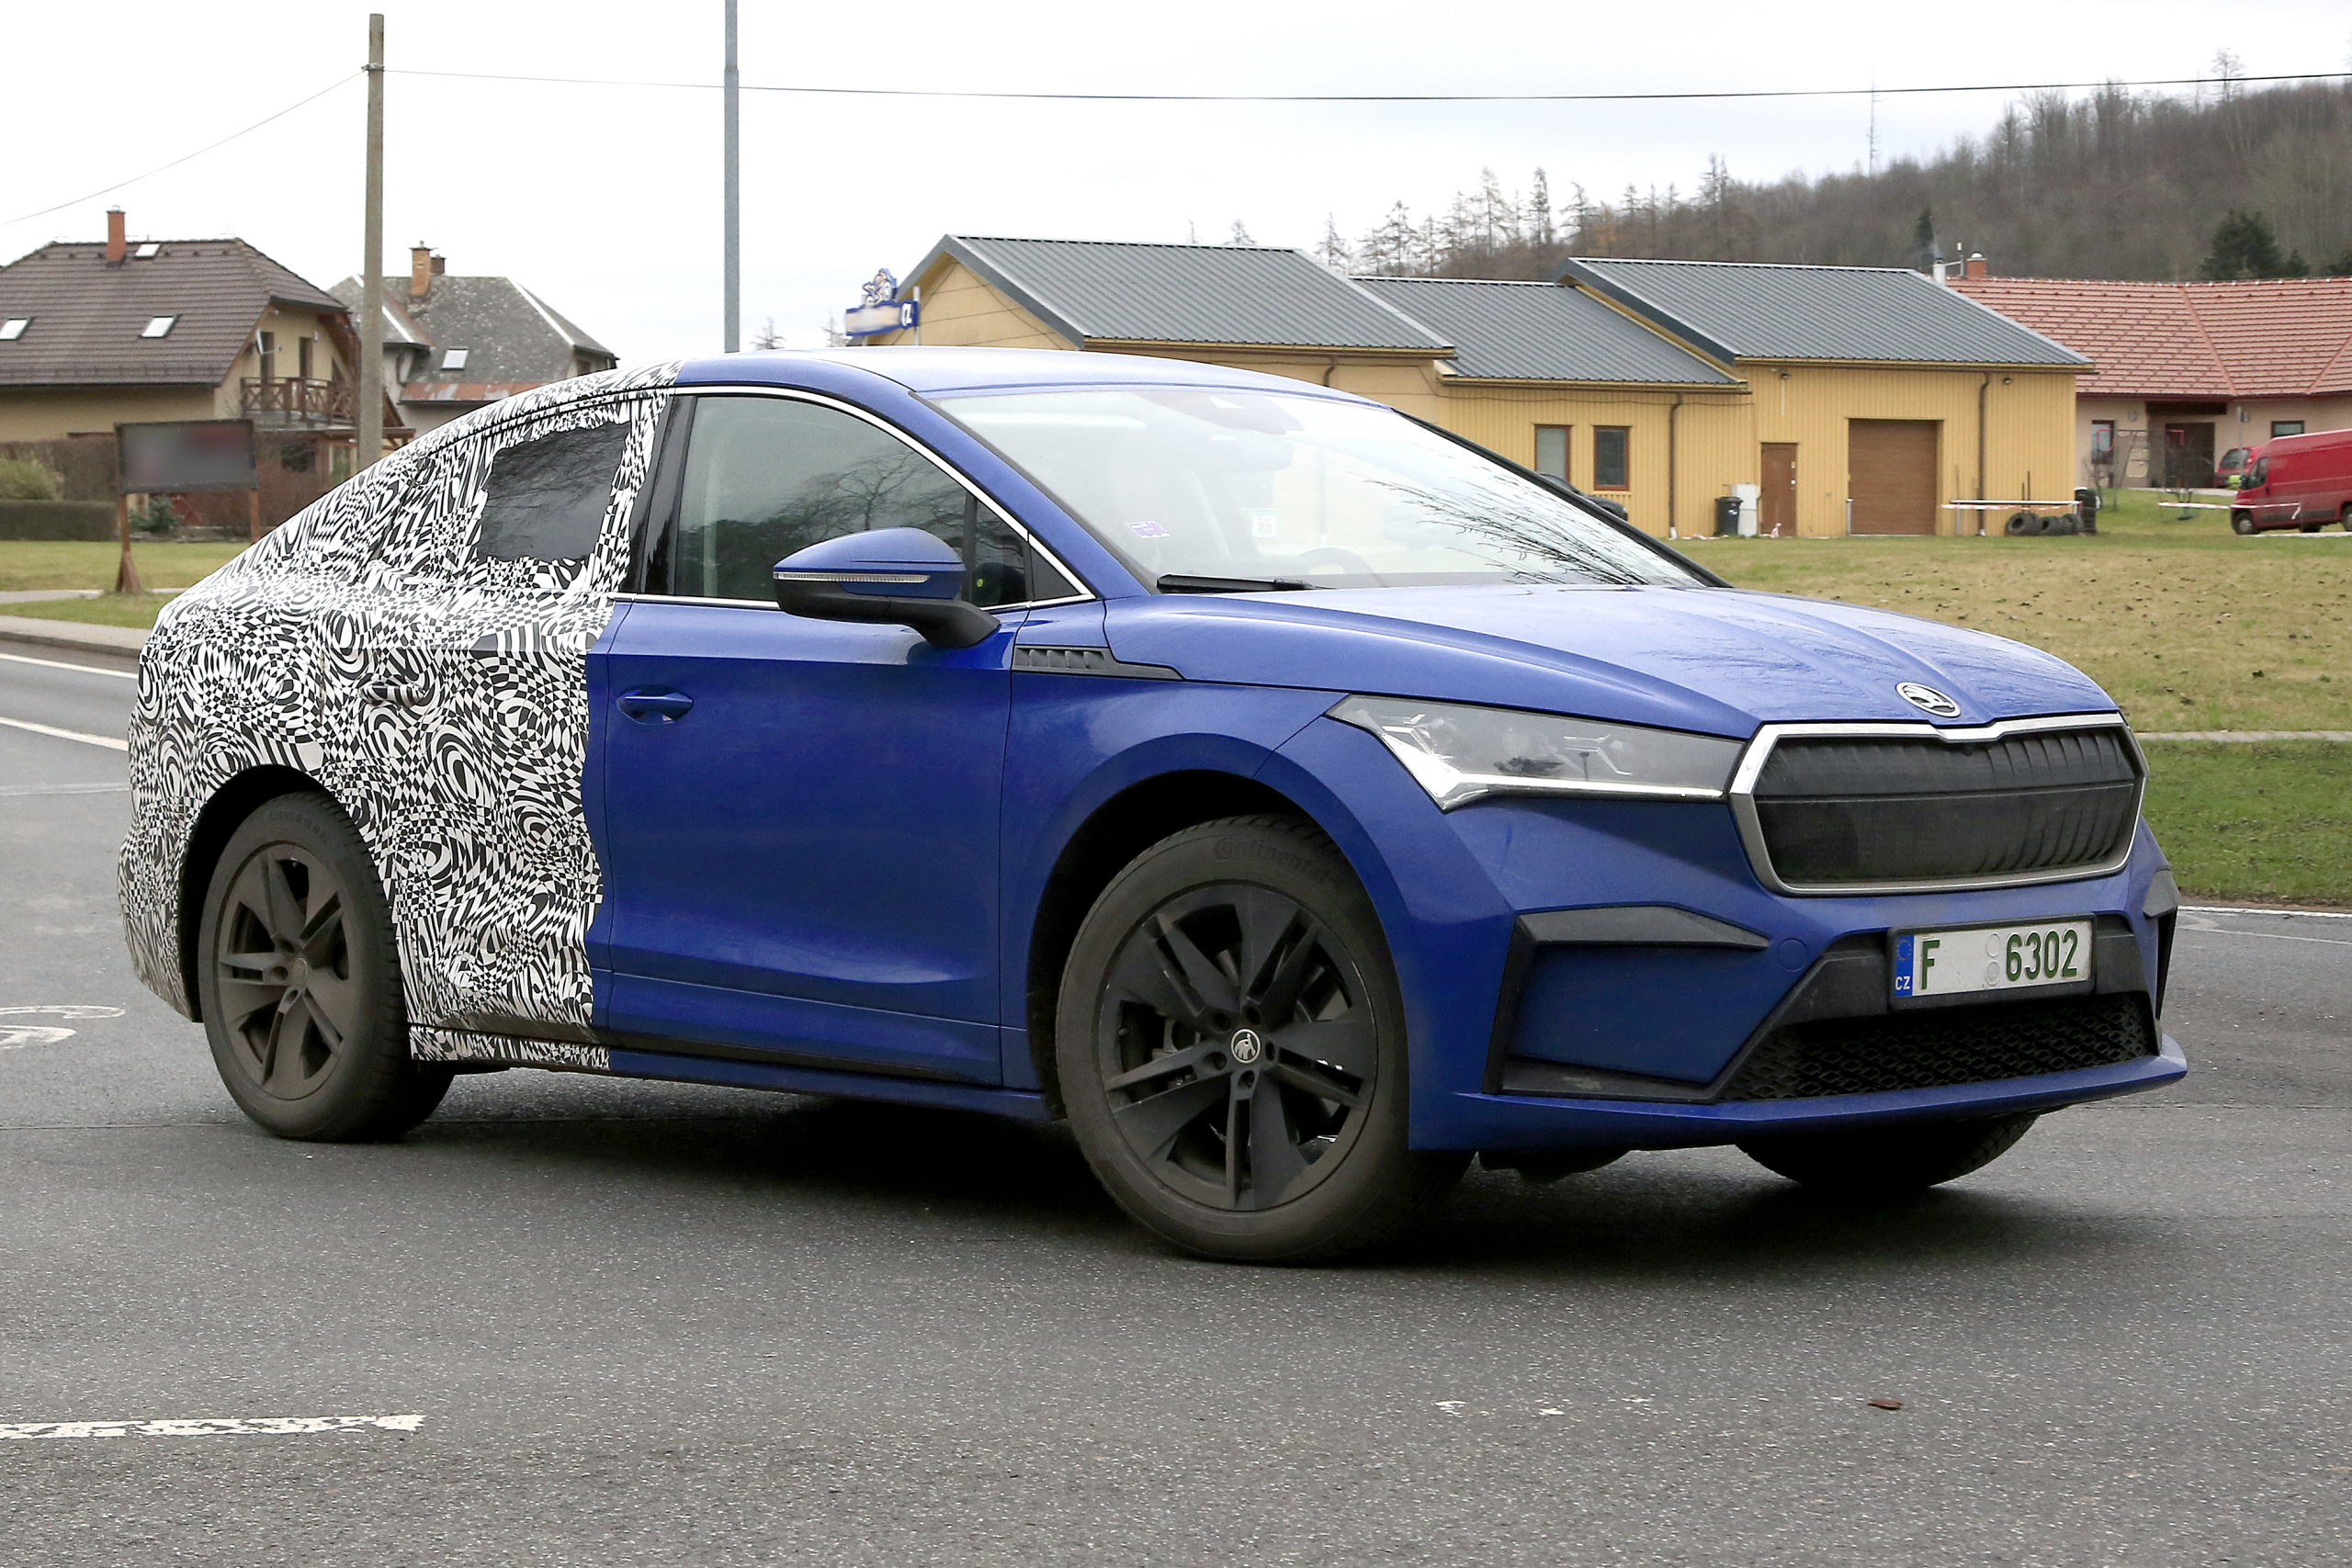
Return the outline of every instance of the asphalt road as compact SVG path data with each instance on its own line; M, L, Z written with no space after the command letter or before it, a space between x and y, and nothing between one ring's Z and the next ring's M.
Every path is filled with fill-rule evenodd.
M2346 1279L2352 1250L2352 920L2211 916L2183 933L2170 1018L2197 1067L2177 1089L2053 1116L1985 1173L1920 1200L1858 1208L1813 1199L1726 1151L1644 1155L1545 1189L1474 1172L1438 1229L1401 1258L1346 1270L1250 1269L1176 1258L1122 1222L1062 1136L968 1118L521 1071L460 1080L440 1116L398 1145L340 1147L274 1143L234 1114L200 1040L130 977L114 911L113 858L129 807L120 752L0 725L0 1006L121 1009L118 1016L0 1012L0 1026L74 1032L0 1050L0 1423L334 1416L422 1417L341 1429L0 1440L0 1559L29 1563L1192 1563L2339 1565L2352 1561L2352 1374ZM130 682L25 661L0 658L0 716L119 737Z

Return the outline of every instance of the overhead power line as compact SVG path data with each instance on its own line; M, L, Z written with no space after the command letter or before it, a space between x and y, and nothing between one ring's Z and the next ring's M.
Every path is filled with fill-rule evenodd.
M2248 76L1955 85L1900 87L1853 87L1635 93L1329 94L1213 94L1048 92L796 85L741 84L740 91L791 95L1063 102L1198 103L1432 103L1665 102L1911 96L2194 86L2237 88L2258 85L2341 81L2352 76L2352 71ZM644 79L589 78L402 69L391 73L460 80L718 91L721 83Z
M364 73L357 72L337 79L325 87L241 130L152 169L61 203L0 221L0 225L11 225L46 216L117 191L166 171L249 134L330 94Z

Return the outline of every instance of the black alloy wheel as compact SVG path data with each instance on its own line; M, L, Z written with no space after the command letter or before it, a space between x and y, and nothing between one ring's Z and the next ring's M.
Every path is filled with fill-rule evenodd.
M1408 1148L1402 1014L1375 916L1343 858L1312 825L1286 818L1245 818L1187 829L1145 852L1098 899L1071 952L1056 1032L1061 1089L1080 1143L1111 1193L1142 1223L1179 1245L1208 1256L1258 1261L1324 1261L1364 1250L1398 1235L1459 1174L1467 1155L1418 1155Z
M452 1078L450 1068L411 1061L392 925L374 869L344 813L325 795L298 795L270 800L238 829L215 868L199 932L199 998L216 1065L232 1097L250 1118L277 1136L326 1141L390 1137L417 1124L436 1106Z

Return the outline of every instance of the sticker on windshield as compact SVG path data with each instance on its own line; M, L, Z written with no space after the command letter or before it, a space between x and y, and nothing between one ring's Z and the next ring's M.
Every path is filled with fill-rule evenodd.
M1140 536L1148 538L1170 537L1170 531L1155 521L1136 521L1128 525L1132 531Z

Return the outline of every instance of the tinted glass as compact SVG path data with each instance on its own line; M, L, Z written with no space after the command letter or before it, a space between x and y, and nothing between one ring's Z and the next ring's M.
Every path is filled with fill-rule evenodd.
M579 560L593 553L610 501L612 484L632 426L626 421L560 432L503 448L493 458L473 552L478 557L501 559Z
M765 601L773 598L772 569L781 559L811 544L850 533L892 527L921 527L961 549L970 493L906 444L850 415L824 407L779 399L716 397L701 399L695 413L675 529L650 586L679 595Z
M1594 489L1624 489L1629 487L1629 464L1628 460L1629 431L1623 427L1598 427L1594 436Z
M1699 580L1670 555L1597 518L1547 487L1381 407L1306 396L1171 388L1133 388L956 397L939 405L1026 472L1148 582L1168 576L1300 581L1335 587L1515 581L1688 584Z

